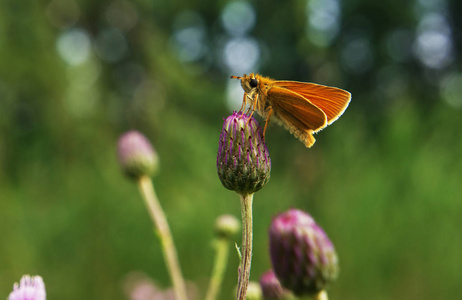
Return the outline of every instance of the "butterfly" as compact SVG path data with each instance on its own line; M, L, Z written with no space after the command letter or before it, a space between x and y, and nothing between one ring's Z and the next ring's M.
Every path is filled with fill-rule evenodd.
M312 83L292 81L282 81L276 80L253 73L249 75L237 76L230 76L234 79L239 79L244 90L244 95L241 112L249 102L250 106L248 111L252 114L256 111L259 115L266 119L264 130L264 135L270 118L274 117L279 124L282 125L309 148L315 143L315 139L313 135L334 122L341 116L348 106L351 99L351 94L344 90L335 87L331 87Z

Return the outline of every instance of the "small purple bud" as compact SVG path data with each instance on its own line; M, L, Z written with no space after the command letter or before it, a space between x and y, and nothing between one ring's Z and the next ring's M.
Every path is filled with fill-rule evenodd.
M158 170L158 156L147 138L137 131L128 131L119 138L118 145L118 154L119 162L123 170L129 177L136 178L143 176L150 176Z
M297 295L314 295L324 289L327 285L335 280L339 271L337 254L332 243L322 229L318 226L310 215L300 210L292 209L275 217L272 222L269 232L270 248L270 255L274 271L283 286L292 291Z
M13 291L9 294L8 300L46 300L46 295L45 286L43 280L40 276L34 276L32 277L28 275L24 275L21 279L19 285L16 282L13 287Z
M282 287L273 270L269 270L262 275L260 279L260 284L262 291L264 300L283 300L290 299L291 295L290 291L289 291Z
M215 225L215 231L218 236L224 238L228 239L235 235L240 230L241 226L241 225L238 219L232 215L226 214L217 218Z
M251 194L259 190L266 185L270 177L271 165L271 161L268 150L263 138L262 130L258 123L254 118L240 112L233 112L224 122L222 131L220 137L217 159L217 165L218 175L223 185L228 189L233 190L241 194Z

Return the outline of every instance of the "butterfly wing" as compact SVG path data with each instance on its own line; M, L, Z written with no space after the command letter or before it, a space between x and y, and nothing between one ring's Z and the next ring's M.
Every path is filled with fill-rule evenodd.
M339 118L347 108L351 99L351 94L344 90L338 88L325 86L312 83L307 83L292 81L276 81L275 85L293 92L302 96L325 113L327 117L327 125L329 125Z
M308 147L310 147L316 142L312 134L327 126L327 118L324 112L305 98L298 94L287 89L276 86L274 86L269 89L267 93L270 104L278 121L288 129L293 134Z

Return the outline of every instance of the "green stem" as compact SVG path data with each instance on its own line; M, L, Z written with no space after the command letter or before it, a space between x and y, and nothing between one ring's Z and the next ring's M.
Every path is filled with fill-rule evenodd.
M208 290L206 295L205 300L215 300L218 294L218 292L222 283L225 270L226 270L226 266L228 258L229 250L229 241L226 237L217 239L215 244L216 252L214 267L210 280Z
M239 269L237 295L237 300L245 300L246 298L247 289L250 276L251 263L252 253L252 210L253 194L247 194L243 195L240 195L241 204L242 226L242 258Z
M138 181L138 186L148 209L151 218L155 225L162 247L164 257L173 285L174 292L177 300L187 300L185 284L179 265L176 251L168 224L164 213L155 193L151 179L146 176L141 176Z

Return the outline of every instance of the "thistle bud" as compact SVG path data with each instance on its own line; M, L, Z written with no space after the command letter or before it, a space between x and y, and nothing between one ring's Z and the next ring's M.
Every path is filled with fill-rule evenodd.
M118 145L118 154L119 162L123 170L129 177L136 178L143 176L151 176L158 168L158 156L147 138L137 131L128 131L119 138Z
M335 280L339 272L337 255L332 243L322 229L318 226L310 215L300 210L292 209L279 215L273 219L269 232L270 246L270 255L274 271L283 286L292 291L297 295L312 295L316 294L322 290L331 282Z
M237 233L240 229L240 223L238 219L232 215L221 215L221 216L217 218L215 225L215 231L218 236L224 238L228 239L230 238Z
M261 300L262 298L262 292L260 286L257 282L250 281L248 284L246 296L246 300Z
M251 194L261 189L268 181L270 177L271 163L269 153L263 138L262 130L258 123L254 118L240 112L235 112L224 121L223 128L220 137L217 161L217 165L218 175L223 185L228 189L233 190L241 194Z
M282 287L273 270L269 270L262 275L260 279L260 285L262 292L264 300L282 300L291 299L291 292Z
M42 277L38 276L34 276L32 277L28 275L24 275L21 279L19 283L15 283L13 287L13 291L8 295L8 300L45 300L46 298L45 284L44 283Z

